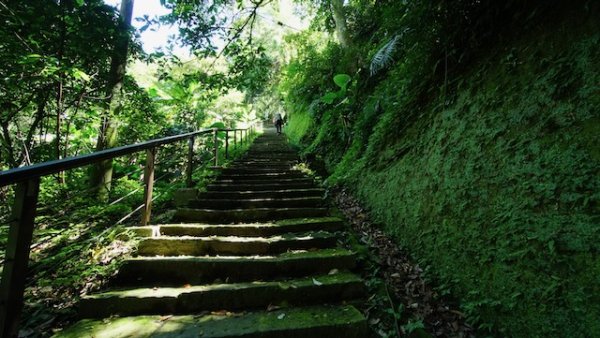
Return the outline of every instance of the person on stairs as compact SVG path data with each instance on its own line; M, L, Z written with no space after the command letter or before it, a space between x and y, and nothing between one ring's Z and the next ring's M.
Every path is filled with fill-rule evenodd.
M274 114L273 123L274 123L278 134L281 134L282 130L283 120L281 113L278 112Z

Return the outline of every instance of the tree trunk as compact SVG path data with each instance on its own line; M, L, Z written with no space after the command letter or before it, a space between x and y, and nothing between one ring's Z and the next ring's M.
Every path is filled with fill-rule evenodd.
M120 17L119 32L112 56L110 72L109 71L106 90L107 100L96 148L97 151L114 147L117 145L117 117L122 107L122 95L123 79L125 75L129 42L129 31L131 24L134 0L122 0L120 11ZM92 186L97 189L97 196L100 201L108 201L108 195L110 191L113 171L113 165L112 160L105 160L97 164L93 171L90 179Z
M346 22L346 15L344 5L344 0L331 0L331 6L333 17L335 23L336 29L336 33L339 41L341 45L345 48L349 47L351 43L351 40L349 36L347 27Z
M66 39L67 32L65 19L66 13L65 0L60 0L59 4L61 11L61 22L59 47L57 53L58 64L61 69L57 85L56 100L56 118L55 141L55 156L58 161L61 157L61 130L63 110L64 97L63 93L64 87L63 88L65 75L63 70L62 70ZM64 184L64 172L60 171L57 176L59 184Z

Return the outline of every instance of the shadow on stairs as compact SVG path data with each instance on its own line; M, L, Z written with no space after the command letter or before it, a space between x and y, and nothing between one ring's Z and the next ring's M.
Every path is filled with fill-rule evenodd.
M365 318L352 304L359 304L364 295L364 285L360 278L351 272L355 265L354 253L337 247L337 239L343 226L342 220L330 216L323 200L324 191L316 186L310 178L292 168L298 157L288 146L283 136L268 132L256 139L245 156L223 170L216 182L176 211L173 223L132 228L142 238L136 256L124 262L110 290L84 297L78 305L79 322L56 335L60 337L232 337L365 337L369 336Z

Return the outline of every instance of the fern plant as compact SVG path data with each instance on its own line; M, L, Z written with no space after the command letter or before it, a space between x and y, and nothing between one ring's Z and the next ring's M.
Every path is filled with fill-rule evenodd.
M395 34L390 40L377 51L373 57L370 66L370 75L372 76L381 70L386 67L394 61L392 56L395 51L400 38L400 34Z

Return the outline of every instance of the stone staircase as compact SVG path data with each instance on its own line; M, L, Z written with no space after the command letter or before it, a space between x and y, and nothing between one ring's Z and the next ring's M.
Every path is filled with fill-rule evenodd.
M173 221L178 223L132 228L142 237L136 257L124 261L111 290L84 297L77 308L82 321L56 335L60 337L223 337L369 337L365 318L353 305L364 297L364 286L360 278L350 271L356 266L353 252L337 247L337 237L342 227L342 220L329 216L323 198L324 191L316 187L313 181L301 172L291 169L298 157L287 145L283 136L269 131L257 139L243 158L232 163L205 192L199 194L176 211Z

